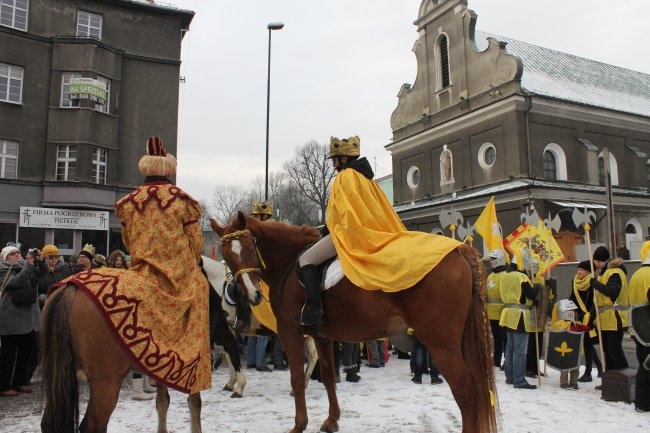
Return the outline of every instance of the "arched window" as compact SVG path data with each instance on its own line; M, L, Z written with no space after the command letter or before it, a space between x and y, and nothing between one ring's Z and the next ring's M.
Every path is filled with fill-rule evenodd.
M496 160L496 149L494 145L490 142L486 142L479 148L478 155L478 163L483 169L487 169L493 166Z
M449 61L448 40L446 35L442 34L438 39L437 47L439 63L439 68L440 76L439 80L440 90L450 86L450 74Z
M617 164L616 160L613 154L609 151L609 161L610 181L610 185L614 186L619 184ZM605 176L604 155L602 151L598 156L599 183L600 186L605 186Z
M562 148L557 143L550 143L544 148L543 158L544 178L550 180L567 180L566 156Z
M557 180L557 172L556 159L552 152L546 150L543 155L543 161L544 179L551 180Z

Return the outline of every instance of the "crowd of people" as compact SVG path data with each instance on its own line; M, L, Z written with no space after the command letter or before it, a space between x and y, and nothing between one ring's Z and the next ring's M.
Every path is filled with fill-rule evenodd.
M583 333L584 373L579 377L577 368L561 372L560 385L562 389L575 390L579 388L578 382L592 382L592 365L596 365L599 379L604 371L628 369L629 365L623 350L623 338L628 329L628 311L631 306L647 305L650 300L650 240L641 249L642 267L633 274L628 282L627 271L623 257L611 257L607 247L600 246L594 250L592 259L578 263L568 299L558 300L548 314L544 313L543 303L549 301L542 296L545 281L537 272L534 259L525 247L516 251L510 264L505 250L497 249L489 252L483 259L491 268L487 286L487 312L493 338L493 358L495 366L505 371L506 383L517 389L536 389L536 385L529 383L525 377L536 377L539 373L539 361L546 320L550 314L549 329L558 330L569 330ZM636 378L635 409L644 412L650 410L650 373L642 366L649 354L648 346L632 335L636 345L639 364ZM594 346L602 345L603 361L599 359ZM595 388L602 389L602 383Z

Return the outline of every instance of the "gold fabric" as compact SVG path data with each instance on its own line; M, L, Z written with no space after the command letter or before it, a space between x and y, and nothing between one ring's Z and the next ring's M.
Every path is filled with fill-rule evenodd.
M328 228L345 274L354 284L364 289L391 292L399 291L411 287L417 283L450 252L462 243L450 238L414 231L407 231L379 186L354 169L344 169L338 174L333 183L327 211Z
M488 320L500 320L501 313L504 307L504 305L501 299L500 290L502 277L506 274L505 270L500 272L493 272L488 275L487 280L487 308Z
M623 329L628 326L628 311L618 310L613 309L614 305L610 297L603 294L597 290L595 290L597 305L599 309L599 316L601 331L615 331L620 330L617 325L616 314L620 317ZM628 281L626 275L620 268L615 266L614 260L608 262L608 266L604 273L598 277L598 281L606 285L609 279L614 274L618 274L622 282L621 290L616 302L617 306L624 307L629 307L628 286Z
M516 331L521 318L523 317L526 332L533 332L533 327L531 321L531 312L532 300L526 298L526 303L523 305L519 304L522 294L522 284L527 282L530 283L529 279L524 273L515 271L505 273L501 281L500 291L502 300L506 305L502 311L500 322L500 326ZM519 308L514 305L521 305Z
M202 233L198 223L201 213L199 204L179 188L166 182L144 184L115 204L116 214L122 222L123 242L131 254L132 266L130 270L104 268L77 274L69 279L90 296L112 326L113 333L132 359L142 371L164 385L183 392L192 394L211 387L208 304L208 284L198 265L203 243Z
M272 310L270 302L268 301L269 297L269 287L264 281L260 281L260 285L264 298L260 304L256 306L252 306L251 309L253 314L262 325L271 330L275 333L277 333L277 321L275 316Z
M648 304L648 293L650 290L650 266L645 265L638 269L631 277L629 283L629 290L630 306L643 305Z

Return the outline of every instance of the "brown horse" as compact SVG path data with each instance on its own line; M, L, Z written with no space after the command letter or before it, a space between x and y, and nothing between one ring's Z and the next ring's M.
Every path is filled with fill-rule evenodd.
M57 290L49 297L44 309L40 330L41 364L44 409L41 425L42 433L105 433L112 413L117 403L123 379L134 365L108 329L104 318L88 296L81 293L74 285L67 285ZM167 433L166 418L170 400L167 388L159 384L157 388L156 405L158 416L158 433ZM77 370L82 370L88 378L90 397L83 420L79 427L78 390ZM191 433L201 433L200 419L201 405L200 392L188 396L191 419Z
M305 300L305 291L299 282L295 271L297 255L307 246L318 240L320 235L316 229L266 221L262 223L241 213L227 227L221 227L214 219L211 226L221 237L223 256L252 304L260 301L259 279L263 278L270 288L270 302L277 319L278 331L289 360L292 386L296 409L295 424L290 433L304 432L308 422L305 398L305 379L302 371L303 333L311 333L315 336L321 368L321 377L327 391L329 403L329 415L320 428L326 432L337 432L341 413L336 394L331 340L346 341L366 341L388 336L409 326L413 328L421 341L428 348L449 385L461 412L463 433L492 433L497 431L498 409L489 347L488 328L485 309L485 271L476 252L471 247L462 245L450 253L416 285L406 290L391 293L364 290L355 286L346 278L324 293L325 322L316 329L300 326L299 316Z

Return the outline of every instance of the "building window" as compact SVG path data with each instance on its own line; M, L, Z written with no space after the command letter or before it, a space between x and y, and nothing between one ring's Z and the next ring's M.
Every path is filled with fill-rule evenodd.
M74 72L64 72L62 76L61 99L60 104L61 107L79 107L80 105L79 100L74 100L70 99L70 80L73 78L80 78L82 73Z
M557 180L557 169L555 155L554 157L553 153L547 150L543 155L543 161L544 179L551 180Z
M107 149L95 148L93 153L92 170L92 179L94 183L103 185L106 184L106 179L107 157L108 153Z
M24 70L22 67L14 66L0 62L0 101L14 103L18 104L22 103L22 90Z
M407 173L407 183L410 188L415 188L419 185L420 179L420 171L418 167L417 166L413 166L411 167L410 167Z
M0 0L0 25L9 27L20 30L27 31L27 26L28 8L29 2L28 0Z
M450 86L449 52L448 51L448 38L444 34L439 37L437 46L439 55L440 81L439 80L440 88L443 89Z
M544 178L550 180L560 180L567 181L567 168L566 157L562 147L555 143L549 143L545 148L543 154L543 162Z
M609 158L609 162L610 186L615 186L619 184L618 170L616 158L614 156L611 152L608 152ZM604 156L604 152L601 152L598 156L598 162L599 184L601 186L605 186L605 173Z
M73 145L58 145L57 148L56 175L56 181L70 181L75 180L76 170L76 147Z
M15 141L4 140L0 140L0 178L17 179L18 153L19 147L19 143Z
M77 29L76 36L79 37L101 39L102 25L102 16L83 11L79 11L78 14L77 25Z
M478 156L478 160L479 164L483 169L487 169L493 166L496 160L496 150L495 146L491 143L487 142L482 145L479 149Z

